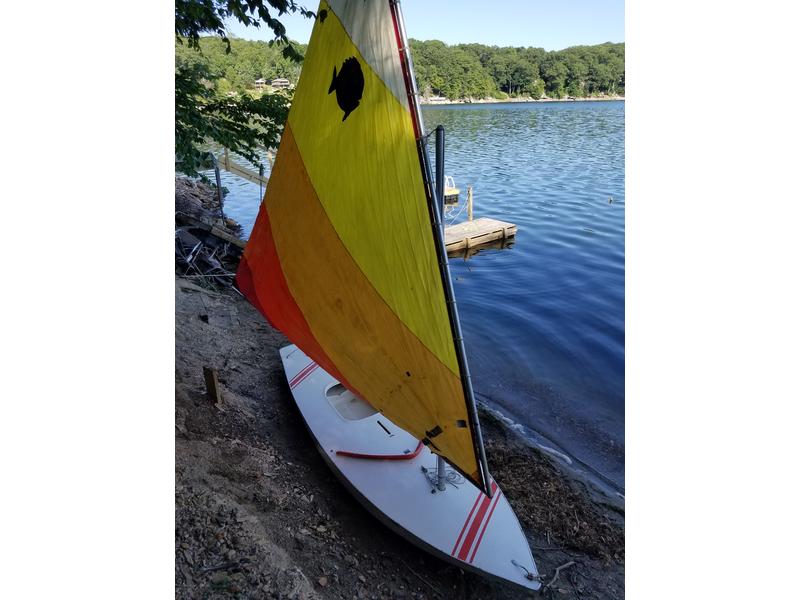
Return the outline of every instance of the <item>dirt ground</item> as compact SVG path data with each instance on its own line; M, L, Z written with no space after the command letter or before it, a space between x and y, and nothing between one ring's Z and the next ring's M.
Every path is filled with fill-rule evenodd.
M386 528L357 503L322 462L295 406L279 361L278 349L287 342L232 288L209 290L176 275L175 573L177 598L472 599L528 598L533 595L511 586L490 582L426 554ZM490 469L517 513L546 584L555 576L557 567L571 563L541 595L546 598L624 598L624 513L589 494L583 485L566 477L545 455L534 450L484 410L482 420ZM203 366L217 368L224 400L220 409L205 394Z

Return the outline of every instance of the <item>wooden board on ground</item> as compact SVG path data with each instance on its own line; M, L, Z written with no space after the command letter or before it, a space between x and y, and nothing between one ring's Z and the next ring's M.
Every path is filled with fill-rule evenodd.
M247 242L226 231L215 225L204 220L188 214L180 212L176 212L176 222L183 224L187 224L201 229L210 233L216 237L224 241L232 244L243 250Z
M499 239L506 239L515 235L518 227L514 224L486 217L482 217L472 221L468 221L446 227L444 232L446 248L448 252L461 249L470 248Z

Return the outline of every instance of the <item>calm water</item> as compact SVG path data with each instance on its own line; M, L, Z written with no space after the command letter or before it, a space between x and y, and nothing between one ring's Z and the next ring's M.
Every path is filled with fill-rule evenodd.
M577 102L563 103L439 106L422 109L427 130L444 124L447 136L446 174L454 176L465 200L467 184L474 187L476 217L489 216L518 224L518 233L512 247L482 251L468 258L451 258L451 268L477 397L513 420L533 439L568 454L580 466L624 488L624 102ZM225 209L250 232L260 199L258 187L225 173L223 182L230 190Z

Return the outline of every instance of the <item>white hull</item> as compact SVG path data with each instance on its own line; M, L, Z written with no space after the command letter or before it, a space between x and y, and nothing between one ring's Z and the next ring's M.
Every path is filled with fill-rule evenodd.
M405 538L437 556L464 568L533 590L540 588L536 566L526 539L514 513L499 486L490 500L469 482L454 473L460 481L457 485L447 484L445 492L432 493L432 486L421 467L435 474L437 458L424 445L414 457L420 442L379 413L375 413L364 403L355 398L295 346L291 345L280 350L287 378L297 404L326 462L361 503L379 519ZM413 458L399 460L354 458L336 453L341 451L373 455L408 456Z

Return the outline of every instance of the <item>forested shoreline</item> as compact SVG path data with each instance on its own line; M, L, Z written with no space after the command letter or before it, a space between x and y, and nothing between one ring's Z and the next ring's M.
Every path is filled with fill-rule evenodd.
M427 96L441 96L449 99L478 98L503 99L520 96L536 98L546 97L550 98L608 96L624 96L624 43L608 43L592 46L578 46L556 51L546 51L541 48L523 48L488 46L480 44L461 44L450 46L436 40L424 41L410 40L417 80L421 92Z
M437 40L420 41L412 39L410 43L420 92L427 97L441 97L449 100L529 98L577 98L625 95L624 43L608 43L590 46L576 46L555 52L533 47L499 47L473 43L449 45ZM302 65L284 57L281 45L231 38L231 52L226 54L226 45L219 37L200 37L201 54L180 43L176 43L176 67L200 64L215 76L214 84L218 93L241 93L253 90L256 79L286 78L294 85L298 80ZM302 55L307 46L291 42Z

